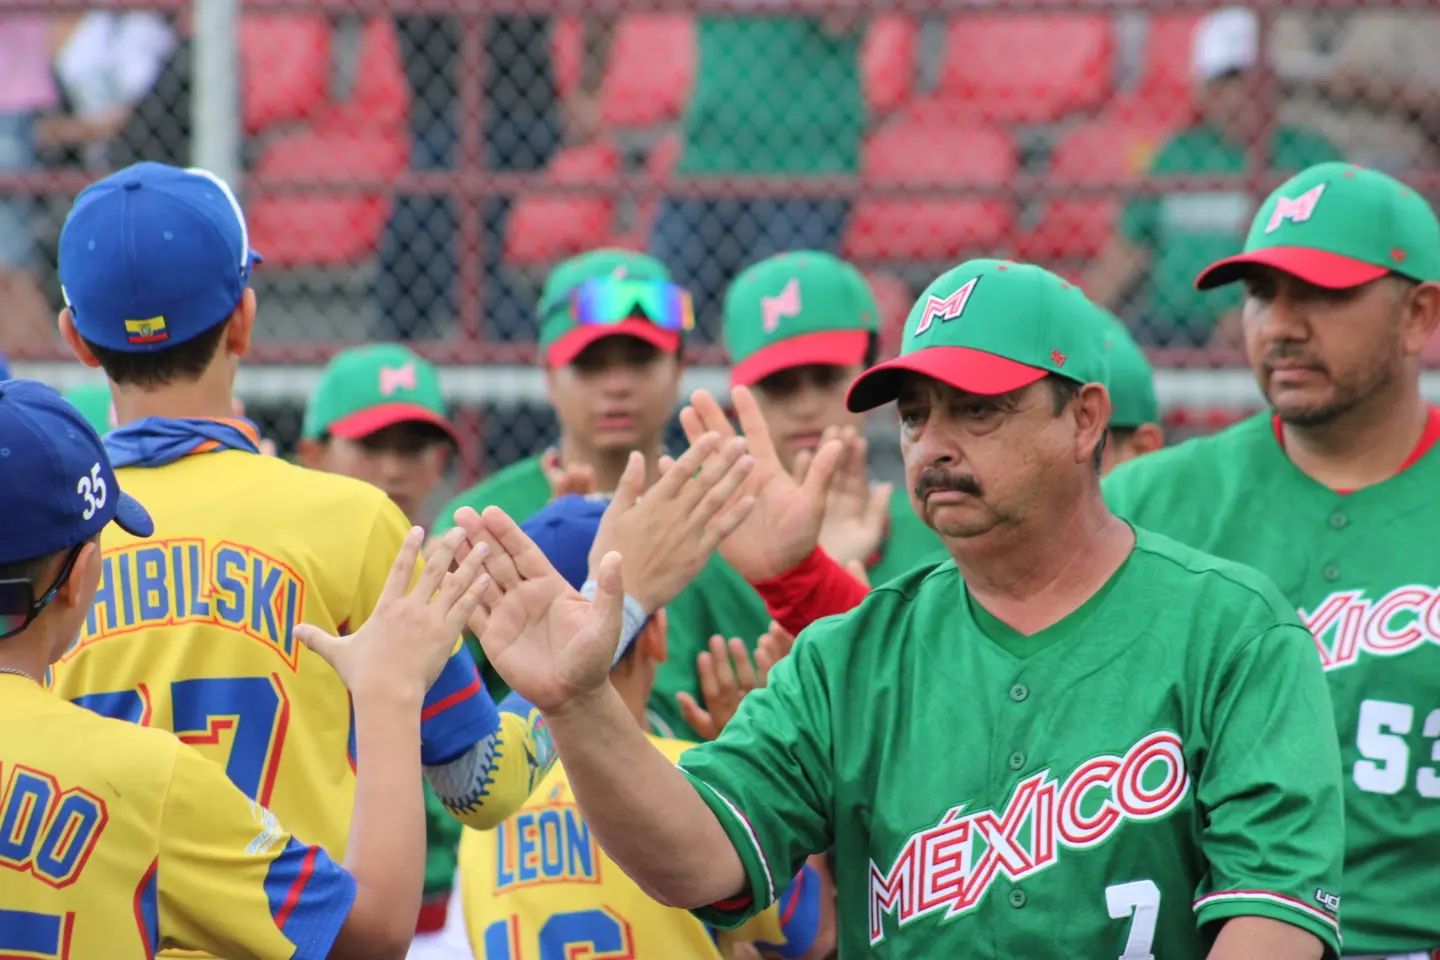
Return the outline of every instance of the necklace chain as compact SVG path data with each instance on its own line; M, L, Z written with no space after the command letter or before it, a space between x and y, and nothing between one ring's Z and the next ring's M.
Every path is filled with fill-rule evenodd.
M0 674L10 674L24 677L34 682L39 683L39 679L28 672L15 667L0 666Z

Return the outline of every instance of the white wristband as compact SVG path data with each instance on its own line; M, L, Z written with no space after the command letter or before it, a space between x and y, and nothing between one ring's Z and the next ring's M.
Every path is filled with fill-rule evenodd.
M612 660L612 666L619 661L630 648L636 638L649 621L649 615L639 601L627 593L623 599L621 636ZM593 601L598 591L598 582L589 578L581 587L579 592L588 600Z

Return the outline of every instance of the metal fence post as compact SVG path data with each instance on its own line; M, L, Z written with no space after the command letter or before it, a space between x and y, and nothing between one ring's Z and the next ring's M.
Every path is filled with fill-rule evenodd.
M240 0L194 0L194 52L191 105L192 143L192 163L212 172L239 189L241 141L238 46L238 27Z

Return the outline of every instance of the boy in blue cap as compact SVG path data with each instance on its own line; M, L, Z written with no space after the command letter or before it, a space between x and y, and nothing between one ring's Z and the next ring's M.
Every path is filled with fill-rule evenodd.
M255 263L243 214L229 186L211 173L146 162L116 172L80 192L66 220L59 243L59 273L67 305L58 318L62 334L81 363L105 370L119 424L103 441L123 482L150 503L167 541L159 549L110 530L102 537L102 577L97 602L78 641L53 668L55 689L113 717L141 719L194 739L249 797L274 809L303 834L331 849L343 849L354 795L355 743L348 694L330 666L293 643L300 617L333 634L352 632L364 624L382 598L390 564L412 526L382 490L352 479L309 470L260 454L256 425L234 415L233 385L240 361L250 348L257 302L249 281ZM523 760L538 749L521 717L502 719L479 682L474 660L459 645L427 695L421 731L426 776L455 816L481 828L500 821L528 795L538 772ZM229 718L235 732L222 737L214 731ZM149 707L136 706L143 688Z
M446 539L433 570L406 593L422 539L417 529L404 542L377 613L348 641L301 625L296 635L335 668L353 695L358 741L366 760L355 791L356 823L344 869L323 849L300 842L268 810L245 797L217 766L167 732L108 719L66 702L40 686L44 671L75 639L95 599L104 566L97 540L111 523L137 538L155 532L148 512L123 489L97 434L56 391L32 380L0 382L0 481L8 506L0 523L0 765L8 774L0 791L5 864L20 869L0 870L0 956L151 956L163 946L269 958L401 956L407 944L421 889L423 822L419 792L403 785L419 777L419 726L423 691L446 661L456 629L479 600L479 555L442 587L439 581L462 538Z

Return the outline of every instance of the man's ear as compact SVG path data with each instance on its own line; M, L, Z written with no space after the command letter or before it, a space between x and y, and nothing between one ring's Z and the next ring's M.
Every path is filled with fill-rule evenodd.
M1141 456L1155 452L1163 448L1165 443L1163 429L1158 423L1146 423L1137 427L1131 435L1129 442L1134 455Z
M73 314L71 308L67 307L61 310L57 318L57 325L62 338L70 348L75 358L86 367L99 368L101 363L85 343L74 324Z
M304 438L299 441L297 449L298 456L303 466L313 470L325 470L324 464L326 448L325 442L310 438Z
M250 350L254 325L257 314L257 301L254 289L247 287L242 294L242 298L229 319L224 339L226 351L237 358L243 358Z
M1089 383L1082 386L1074 405L1077 430L1074 453L1077 462L1089 463L1093 461L1096 448L1102 442L1112 411L1112 404L1106 387L1098 383Z
M662 608L655 611L636 642L643 644L643 651L650 660L656 663L666 662L668 658L668 618L665 610Z
M1428 282L1421 284L1412 291L1405 307L1402 334L1407 352L1413 355L1420 353L1429 341L1440 324L1440 284Z

